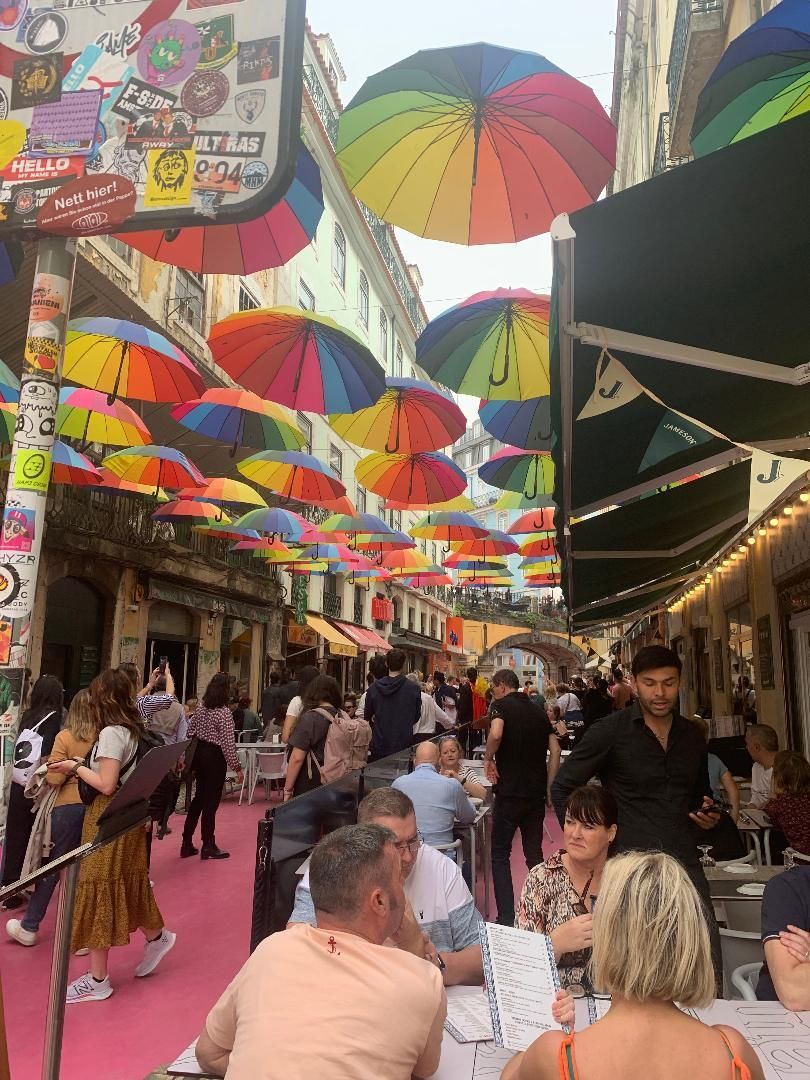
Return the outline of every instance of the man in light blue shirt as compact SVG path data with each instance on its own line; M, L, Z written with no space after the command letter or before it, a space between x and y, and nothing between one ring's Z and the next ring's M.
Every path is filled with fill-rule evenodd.
M455 822L465 825L472 823L475 816L475 809L457 779L442 776L438 771L440 757L437 745L432 742L423 742L417 746L415 753L415 767L412 773L399 777L393 782L392 787L407 794L413 803L416 815L417 826L426 843L430 845L452 844L453 840L453 827Z

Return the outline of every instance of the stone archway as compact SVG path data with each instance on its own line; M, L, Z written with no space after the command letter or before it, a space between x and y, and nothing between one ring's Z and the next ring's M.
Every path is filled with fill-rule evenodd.
M495 653L515 649L538 656L543 660L546 681L556 683L569 679L572 675L584 670L588 658L586 645L581 638L573 637L570 641L566 634L545 630L536 630L529 634L522 632L503 639L485 653L484 663L494 664Z

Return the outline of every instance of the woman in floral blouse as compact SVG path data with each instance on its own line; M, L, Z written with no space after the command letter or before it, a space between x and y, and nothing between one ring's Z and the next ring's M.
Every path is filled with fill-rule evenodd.
M565 848L530 870L523 889L516 920L517 927L548 935L551 939L559 969L562 987L575 991L590 988L586 970L590 959L592 943L592 912L598 894L602 873L617 831L617 807L612 795L600 786L587 785L572 791L565 808L564 837Z

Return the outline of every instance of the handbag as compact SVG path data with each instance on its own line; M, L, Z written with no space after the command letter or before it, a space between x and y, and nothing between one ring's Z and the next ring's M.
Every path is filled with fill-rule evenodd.
M13 766L12 779L14 783L25 786L39 764L42 756L43 737L39 732L39 728L54 714L55 710L51 710L32 728L26 728L20 731L15 742L13 754Z

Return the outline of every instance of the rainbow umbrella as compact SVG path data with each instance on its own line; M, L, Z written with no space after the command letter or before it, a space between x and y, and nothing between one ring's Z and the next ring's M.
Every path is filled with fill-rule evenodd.
M449 48L423 50L370 77L340 116L337 147L338 162L355 196L386 221L421 236L463 244L511 243L544 233L557 215L592 203L606 185L615 168L616 130L594 92L540 55L479 43Z
M554 507L546 507L532 510L520 516L507 530L508 535L517 535L534 533L541 534L555 534L554 515Z
M306 564L294 562L282 565L282 569L294 576L301 576L324 575L331 572L330 566L327 562L311 561Z
M381 496L406 501L411 499L420 502L442 501L462 493L467 485L467 476L451 459L440 453L432 452L417 454L371 454L364 458L356 465L355 474L358 483Z
M430 384L419 380L402 378L386 378L386 391L374 405L351 414L330 416L330 423L335 432L350 443L381 453L413 454L437 450L453 443L466 431L466 418L461 410L449 396L440 392Z
M696 158L739 141L810 111L810 6L806 0L782 0L731 42L701 92L691 133L692 148Z
M506 447L497 452L486 462L479 467L479 476L486 483L496 487L522 493L528 498L536 498L539 494L552 494L554 486L554 467L550 452L546 451L530 452L511 447Z
M382 565L391 571L420 569L431 565L431 561L428 556L414 546L408 549L390 551L383 556Z
M298 561L304 561L308 559L319 561L325 561L329 563L340 563L350 565L361 565L367 568L372 564L365 557L349 548L344 544L325 543L319 542L305 548L298 554Z
M334 475L329 467L311 455L295 451L265 451L250 456L237 464L237 470L248 479L280 494L282 498L293 499L301 502L319 504L326 499L338 498L346 494L345 486Z
M333 514L317 527L321 533L340 533L353 536L360 534L378 534L393 535L393 530L380 518L374 515L366 513L357 513L352 515L346 514Z
M470 588L483 588L487 589L493 587L511 587L513 583L510 577L496 576L460 579L457 583L459 587Z
M283 537L285 541L299 541L310 528L310 524L301 515L289 510L275 507L254 510L247 512L233 523L237 526L269 537L271 541Z
M497 400L491 401L484 400L480 401L479 414L482 425L488 432L503 443L533 451L550 449L551 441L550 396L541 396L522 401Z
M184 454L174 448L151 445L147 445L118 451L106 457L102 463L108 470L124 480L151 487L155 492L162 487L177 489L189 486L201 487L206 483L206 479Z
M285 563L295 558L295 552L281 541L264 538L257 539L246 539L237 541L230 549L234 552L250 552L255 556L274 562Z
M248 447L259 450L299 450L304 444L304 438L288 411L273 402L265 401L257 395L238 388L215 388L205 391L201 398L182 403L171 410L172 417L180 424L190 430L232 445L231 456L240 447Z
M470 556L490 557L494 555L508 555L516 553L519 549L518 543L501 530L490 530L486 536L481 538L459 542L453 545L455 553Z
M130 406L121 400L108 401L107 395L96 390L73 387L64 387L60 390L56 421L56 434L86 442L128 447L149 444L152 436L142 419Z
M453 586L453 581L449 575L440 573L434 574L430 574L422 573L409 578L405 578L403 582L404 585L411 588L427 588L441 586Z
M19 389L20 385L19 380L4 361L0 360L0 403L14 403L18 401L19 397Z
M98 471L102 479L98 489L115 493L136 494L150 497L164 503L170 501L168 495L161 487L156 494L154 488L147 485L131 482L122 479L103 466L99 466Z
M178 402L199 396L205 389L202 378L193 364L180 350L160 334L128 321L103 317L74 319L69 322L64 356L63 379L107 394L110 403L118 396L153 402Z
M230 525L231 520L220 507L210 502L182 499L174 499L152 513L152 518L157 521L171 522L182 521L196 525L223 524Z
M295 308L280 307L273 309L255 309L232 314L215 325L208 339L214 360L240 385L262 397L296 409L323 414L355 412L373 405L385 391L385 372L362 340L325 316Z
M397 500L386 499L383 506L388 510L420 510L443 511L470 511L475 509L475 502L464 493L451 499L436 503L424 503L420 504L414 501L404 502Z
M203 501L220 505L245 506L265 508L267 504L260 494L247 484L228 478L208 478L202 486L183 488L177 494L178 499Z
M554 508L555 504L551 495L539 495L533 499L528 498L521 492L504 491L490 508L494 511L527 510L532 509L536 511L539 508Z
M431 540L456 541L470 540L485 537L490 532L470 515L464 512L452 512L442 511L430 514L420 519L409 531L412 536L421 539Z
M410 549L416 546L415 541L402 531L390 531L382 533L370 533L356 534L353 547L358 550L377 550L381 554L387 551L393 551Z
M559 574L547 574L525 579L523 588L556 588L560 587L561 581Z
M239 541L243 539L259 539L259 534L253 530L243 528L236 522L225 524L214 521L203 525L193 526L193 531L208 536L226 541Z
M475 577L488 576L487 571L505 574L509 571L505 562L494 560L461 560L455 561L448 559L442 564L447 568L458 572L463 576L471 575Z
M415 576L430 577L445 576L447 573L446 568L434 563L429 562L423 566L408 568L396 567L392 568L386 567L389 571L392 577L402 577Z
M13 441L16 424L17 404L12 402L7 403L0 403L0 442L11 444Z
M556 534L545 533L543 534L530 534L527 538L520 546L520 554L525 557L549 557L556 554Z
M321 499L317 505L321 508L331 510L336 513L355 514L357 510L353 502L345 495L341 496Z
M243 276L285 264L308 245L314 237L324 209L320 171L313 157L304 146L300 145L295 176L285 195L261 217L237 224L215 224L162 231L150 231L122 234L119 239L156 261L184 268L195 273Z
M51 483L78 486L99 486L103 479L99 471L87 457L59 440L55 440L53 445L52 458Z
M416 360L430 376L458 392L488 399L519 401L550 395L549 334L550 298L521 289L477 293L430 321L416 342Z

